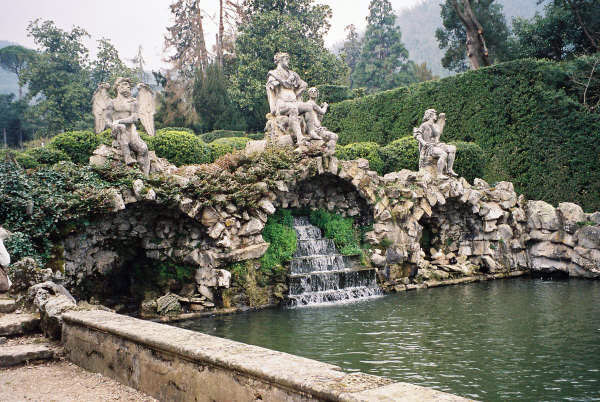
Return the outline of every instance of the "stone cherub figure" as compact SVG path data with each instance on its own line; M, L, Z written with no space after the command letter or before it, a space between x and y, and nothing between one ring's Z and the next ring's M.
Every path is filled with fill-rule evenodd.
M145 84L137 84L138 91L137 98L133 97L131 91L131 82L126 78L118 77L113 85L117 94L116 98L111 99L108 93L109 85L105 83L100 84L93 97L93 112L95 119L95 132L99 133L109 126L112 130L112 135L121 151L126 164L131 165L137 162L144 174L148 175L150 168L150 163L147 144L142 140L137 132L135 124L139 119L149 136L154 136L154 121L153 116L155 111L153 94L150 88ZM131 155L133 151L135 158Z
M440 141L440 138L443 132L446 120L446 115L442 113L438 115L435 109L427 109L423 118L423 122L418 128L414 128L413 133L414 138L418 141L420 153L419 166L419 170L429 165L436 164L438 176L444 178L446 174L454 177L458 176L453 169L456 153L456 146L447 144Z
M308 85L304 82L297 73L289 69L289 55L286 53L277 53L274 57L277 68L268 72L266 86L271 115L276 117L281 116L287 116L289 125L297 144L302 145L305 141L301 121L301 115L311 110L311 106L301 100L302 96ZM316 134L313 139L320 139Z
M328 105L325 101L320 107L316 101L319 95L319 90L315 87L310 87L307 92L309 99L306 103L310 109L304 115L307 131L310 137L313 138L318 137L327 143L327 150L329 154L333 154L335 151L335 147L339 136L321 125L322 118L328 109Z

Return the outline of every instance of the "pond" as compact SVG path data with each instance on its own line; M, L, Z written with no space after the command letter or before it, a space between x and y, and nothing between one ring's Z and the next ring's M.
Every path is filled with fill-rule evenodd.
M359 371L425 386L480 400L600 400L600 282L580 280L511 279L407 292L342 305L285 309L274 309L181 322L174 325L213 335L306 357L338 365L348 371Z

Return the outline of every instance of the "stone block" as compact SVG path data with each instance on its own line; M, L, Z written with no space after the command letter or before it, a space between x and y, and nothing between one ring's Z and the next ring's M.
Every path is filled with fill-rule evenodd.
M576 234L578 245L580 247L592 249L600 249L600 226L584 226L577 231Z
M560 222L557 214L555 208L551 205L543 201L530 201L527 203L528 215L528 226L532 229L542 229L550 231L555 231L560 229Z

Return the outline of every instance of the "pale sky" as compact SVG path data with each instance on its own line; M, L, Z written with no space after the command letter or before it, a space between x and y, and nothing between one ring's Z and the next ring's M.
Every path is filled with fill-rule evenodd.
M26 29L29 22L37 18L53 20L61 29L70 30L73 25L78 25L90 33L91 38L86 44L95 57L96 40L104 37L110 39L119 52L122 59L127 61L136 55L139 44L143 49L143 55L147 63L146 69L154 69L167 67L163 60L164 37L167 26L171 24L169 5L173 0L0 0L0 40L15 42L27 47L35 47L32 39L27 36ZM325 42L329 47L345 38L344 27L350 24L356 25L360 31L364 29L370 0L316 0L321 3L330 5L333 11L332 26ZM217 27L211 18L205 18L205 36L209 49L214 44ZM215 16L218 9L219 0L203 0L201 4L208 17ZM413 6L423 0L390 0L395 11Z

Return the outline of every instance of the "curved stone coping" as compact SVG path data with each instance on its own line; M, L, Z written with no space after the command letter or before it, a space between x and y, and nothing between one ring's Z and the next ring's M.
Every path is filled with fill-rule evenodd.
M62 316L65 323L63 331L67 331L70 325L79 326L109 334L152 349L174 354L185 360L215 366L232 372L232 374L240 373L285 389L322 400L347 401L437 400L450 401L465 401L466 399L427 388L404 383L395 383L391 380L362 373L346 374L337 366L289 354L229 340L179 328L104 311L71 311Z

